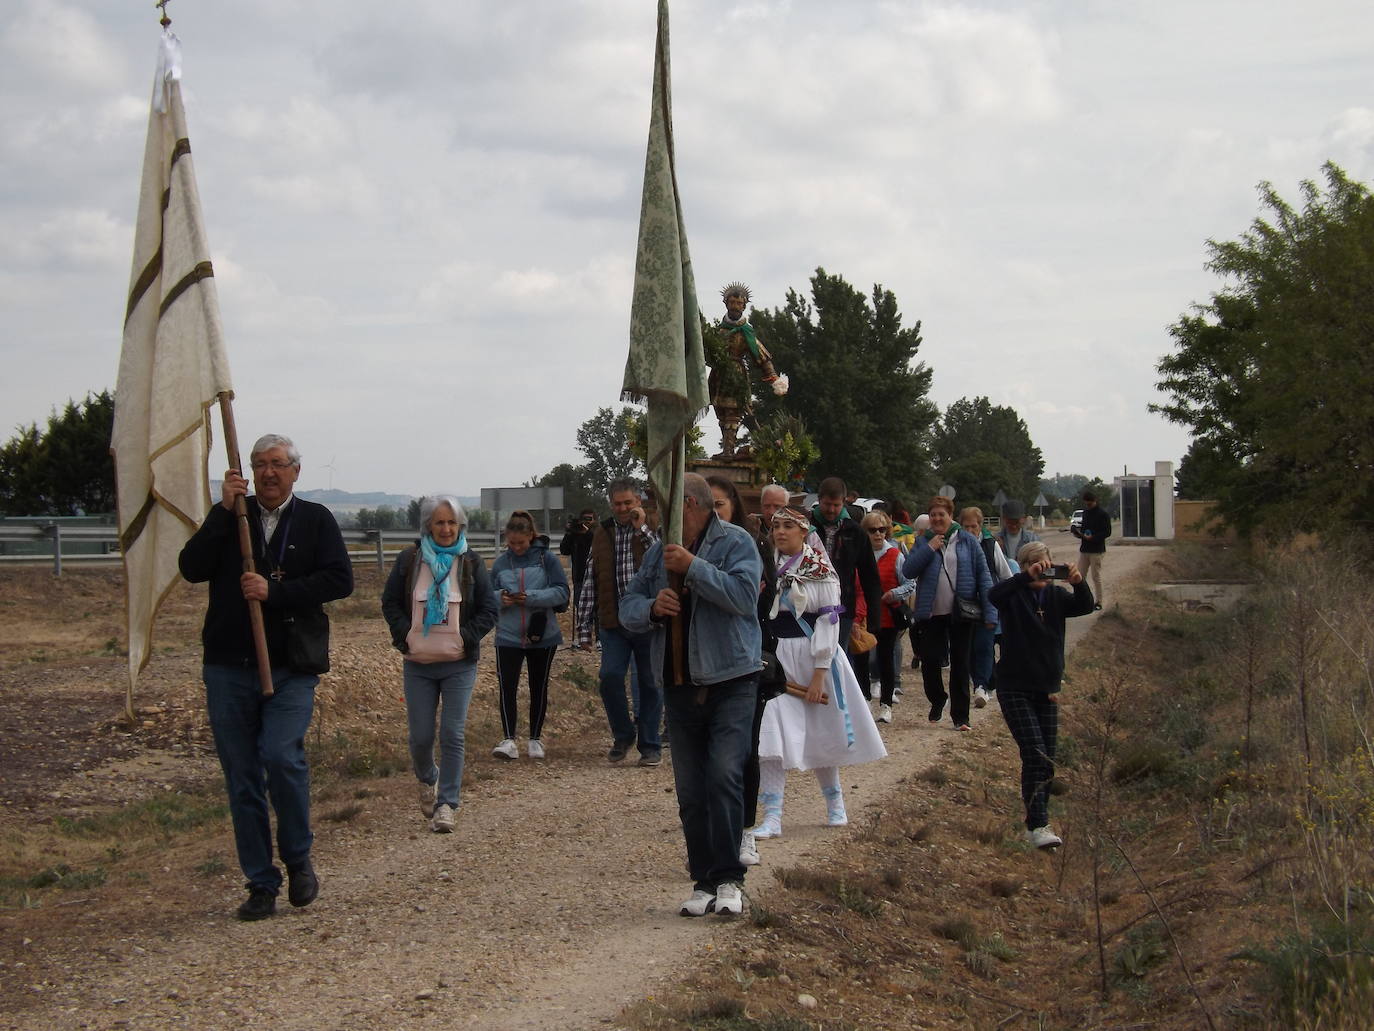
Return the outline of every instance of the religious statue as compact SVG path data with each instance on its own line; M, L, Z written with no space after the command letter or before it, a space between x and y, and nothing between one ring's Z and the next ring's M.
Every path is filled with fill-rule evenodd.
M777 374L769 353L758 340L745 312L752 297L749 288L741 282L731 282L721 291L727 314L716 328L722 346L714 348L709 386L721 433L722 451L714 458L725 461L750 459L753 452L749 442L739 443L738 437L741 424L752 431L757 431L757 422L753 414L751 365L757 369L763 382L769 384L778 396L786 395L788 387L787 377Z

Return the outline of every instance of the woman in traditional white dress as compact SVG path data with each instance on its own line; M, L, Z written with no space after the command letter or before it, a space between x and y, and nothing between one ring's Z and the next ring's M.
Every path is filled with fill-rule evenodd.
M827 804L827 824L837 827L848 823L838 767L877 760L887 753L839 639L840 589L838 578L825 552L805 543L810 518L796 509L785 508L773 515L772 532L778 578L777 596L770 615L771 630L778 640L776 654L789 683L805 690L805 697L786 692L768 701L759 738L760 798L765 815L753 832L758 839L781 836L781 820L786 770L813 770Z

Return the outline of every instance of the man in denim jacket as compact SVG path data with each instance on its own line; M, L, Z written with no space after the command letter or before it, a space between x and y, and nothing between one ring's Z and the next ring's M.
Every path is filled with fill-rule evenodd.
M654 544L619 603L619 620L633 634L661 625L668 627L663 646L663 680L677 797L694 891L681 907L682 916L700 916L711 911L727 916L742 912L741 885L746 871L740 860L740 842L744 827L743 776L751 742L762 643L755 609L763 570L756 545L745 530L715 517L712 494L703 477L688 473L684 479L683 538L687 546ZM683 623L682 666L676 665L671 640L673 621ZM668 573L681 576L681 589L669 586Z

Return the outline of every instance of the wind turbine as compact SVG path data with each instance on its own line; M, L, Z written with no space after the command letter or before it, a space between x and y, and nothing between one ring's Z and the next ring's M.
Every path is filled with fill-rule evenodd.
M335 460L336 456L332 456L330 462L322 466L322 468L329 470L329 489L332 490L332 482L335 469Z

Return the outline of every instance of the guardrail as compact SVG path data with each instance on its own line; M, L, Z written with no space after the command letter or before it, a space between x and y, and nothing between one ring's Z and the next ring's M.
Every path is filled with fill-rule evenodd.
M68 526L52 523L36 525L0 525L0 564L51 564L54 576L61 576L64 562L84 564L110 564L121 562L117 528L110 526ZM416 530L368 530L346 529L341 532L353 564L375 561L380 571L385 571L405 547L416 540ZM490 561L499 553L500 545L495 531L474 531L468 534L469 546ZM557 547L562 535L551 535L552 546ZM18 553L11 549L20 544L24 549Z

